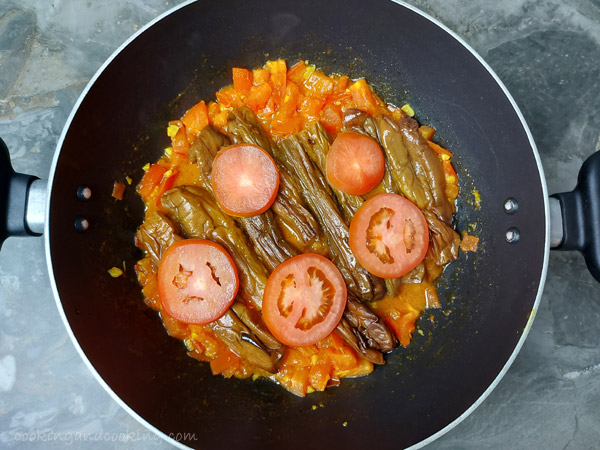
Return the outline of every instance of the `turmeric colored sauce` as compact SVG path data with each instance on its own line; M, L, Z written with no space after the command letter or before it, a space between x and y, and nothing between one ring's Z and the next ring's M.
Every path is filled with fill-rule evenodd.
M419 283L405 283L401 285L400 293L394 295L386 294L383 299L371 303L371 307L386 323L394 332L398 338L402 346L407 347L410 343L412 335L416 327L416 322L424 311L429 308L437 308L441 307L435 287L427 281Z
M196 103L180 120L170 122L167 131L172 143L157 163L145 166L146 174L136 189L146 204L146 217L161 211L160 196L169 189L181 185L198 185L201 168L189 161L187 153L198 132L209 124L225 132L229 110L245 105L251 108L264 128L274 140L299 132L309 124L320 121L331 135L335 136L342 128L343 111L349 108L357 108L373 115L384 113L394 116L405 113L410 107L401 109L384 103L372 90L364 79L354 81L345 76L334 75L328 76L302 60L288 70L285 60L269 61L263 68L252 70L233 68L233 84L225 87L216 93L216 101ZM313 391L323 391L326 387L339 384L342 378L366 375L373 371L373 364L359 356L356 351L349 347L335 331L315 345L295 348L286 347L277 372L272 374L254 366L233 352L218 338L208 325L191 325L177 321L163 311L157 288L157 267L148 255L137 263L136 269L146 305L158 311L168 334L184 342L189 355L199 360L209 362L212 372L227 377L249 378L268 377L296 395L302 396ZM420 283L402 283L398 291L370 304L371 309L389 325L403 347L409 345L418 320L425 310L441 306L433 283L444 268L435 265L429 256L425 260L426 278ZM458 179L450 161L452 154L432 141L435 130L425 126L419 130L441 159L446 177L446 194L452 205L459 192ZM283 237L290 237L286 229L282 228Z

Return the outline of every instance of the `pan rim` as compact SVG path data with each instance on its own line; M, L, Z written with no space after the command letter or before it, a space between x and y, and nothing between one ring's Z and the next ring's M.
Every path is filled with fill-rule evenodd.
M189 449L191 448L174 439L157 428L141 416L119 397L105 381L90 361L76 338L70 325L61 301L56 282L51 254L50 237L50 227L51 189L53 185L57 166L63 144L72 122L85 98L97 80L118 55L136 39L147 30L171 14L197 1L198 0L186 0L159 15L142 27L121 44L103 63L88 82L78 98L69 115L57 143L50 169L48 181L48 194L46 198L44 232L45 255L52 291L58 311L71 341L80 357L97 381L117 404L123 408L127 413L148 430L154 433L167 442L180 449Z
M501 89L519 119L531 147L539 174L543 197L545 222L544 231L544 251L542 269L535 300L523 332L506 363L493 381L475 402L457 418L445 427L423 440L413 445L407 449L418 449L428 445L450 431L464 420L488 397L508 371L525 342L533 323L542 297L548 269L550 246L549 198L546 180L538 150L528 125L523 115L509 91L499 77L481 56L460 36L437 19L416 7L401 0L389 0L423 17L445 32L470 52L490 75ZM198 0L186 0L159 15L142 27L121 44L104 62L86 85L72 109L66 121L56 146L48 177L48 193L45 207L44 242L47 265L52 292L60 315L67 332L75 348L90 371L99 383L116 402L132 417L146 428L177 448L186 449L190 448L161 431L142 417L121 399L104 380L90 361L73 333L61 301L54 274L50 242L50 213L51 199L50 190L53 185L57 166L63 144L72 122L85 98L97 80L119 54L144 32L171 14L197 1Z
M542 269L535 300L522 334L506 363L493 381L475 402L450 424L423 440L411 446L406 450L416 450L430 444L456 427L480 406L496 387L509 370L525 342L533 323L542 297L548 269L550 246L549 196L546 179L538 150L528 125L519 107L507 88L496 73L476 50L459 35L437 19L414 6L400 0L389 0L412 11L433 23L448 34L472 54L490 75L501 89L520 121L530 144L539 174L544 204L545 225L544 230L544 252Z

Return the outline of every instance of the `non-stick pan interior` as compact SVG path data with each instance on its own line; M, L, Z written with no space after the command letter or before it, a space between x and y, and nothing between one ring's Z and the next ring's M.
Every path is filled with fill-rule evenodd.
M537 295L545 261L545 224L543 183L527 132L504 91L478 59L444 30L409 8L385 0L244 2L220 0L192 3L168 15L139 35L112 60L87 92L69 126L53 173L48 243L57 290L68 322L81 349L104 381L133 410L163 433L196 433L184 443L198 448L290 448L350 447L401 448L423 441L461 416L496 379L522 336ZM389 103L412 105L420 121L436 127L438 139L453 152L462 187L456 226L480 237L479 251L462 256L445 271L439 287L443 308L426 313L410 346L387 356L388 363L367 377L343 381L341 386L300 399L267 381L229 380L212 376L209 367L186 356L182 343L167 336L156 314L144 305L132 266L140 256L132 237L143 216L143 204L129 185L123 202L111 198L113 181L140 180L144 163L155 161L169 144L165 125L201 99L214 100L214 92L230 81L231 67L261 67L267 59L285 58L291 63L306 58L327 72L344 73L356 78L364 76ZM111 279L106 270L124 263L127 269L124 277ZM516 214L505 214L503 202L512 196L519 204ZM504 236L510 227L519 228L520 241L508 244ZM89 186L93 196L86 202L75 195L79 186ZM76 217L85 217L91 225L86 232L74 229ZM477 207L475 189L482 200Z

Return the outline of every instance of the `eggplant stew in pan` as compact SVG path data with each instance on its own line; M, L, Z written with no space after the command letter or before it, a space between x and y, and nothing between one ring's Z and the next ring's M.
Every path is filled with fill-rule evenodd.
M496 75L466 44L444 26L410 6L392 1L244 1L190 2L178 6L137 33L109 59L86 88L63 131L50 173L44 233L50 277L57 303L77 348L106 388L142 423L164 437L186 430L197 437L171 443L201 448L402 448L425 445L460 422L491 392L517 355L533 321L545 280L550 246L582 251L593 275L600 279L599 154L585 162L576 191L549 198L537 151L520 111ZM0 153L0 237L40 233L39 225L27 220L46 191L38 179L14 173L4 151Z

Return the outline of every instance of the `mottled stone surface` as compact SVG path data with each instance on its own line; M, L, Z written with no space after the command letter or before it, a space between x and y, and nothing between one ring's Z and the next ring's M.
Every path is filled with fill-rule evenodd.
M495 70L511 92L529 124L541 155L550 193L573 189L580 165L600 144L600 0L411 0L414 5L433 15L462 36ZM92 449L121 448L136 449L172 447L154 436L118 406L93 377L73 347L55 306L45 265L42 238L7 240L0 255L0 448L58 449L66 447ZM507 375L477 410L451 431L427 447L432 449L533 448L578 450L600 448L600 285L590 277L579 254L552 253L544 294L530 335ZM0 4L0 135L10 148L15 170L46 178L60 132L79 94L106 58L137 29L175 4L163 0L95 1L63 0L3 0ZM23 442L23 433L33 433L33 442ZM77 433L88 435L88 441L76 441Z

